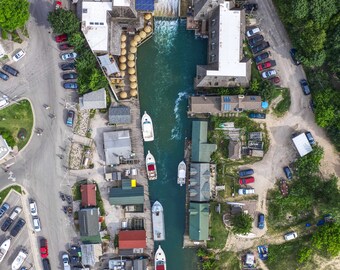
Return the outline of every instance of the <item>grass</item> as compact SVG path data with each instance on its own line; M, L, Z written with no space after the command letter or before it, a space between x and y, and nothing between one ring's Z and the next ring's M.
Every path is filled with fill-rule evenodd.
M8 39L8 35L7 31L6 31L3 29L1 29L1 35L2 39L7 40Z
M211 212L210 225L210 235L212 240L208 241L207 245L209 249L210 248L216 249L220 249L224 248L228 236L228 232L223 222L223 215L227 210L228 212L228 207L225 203L221 203L221 214L217 213L215 209L218 204L219 203L213 202L210 205Z
M12 40L13 41L17 43L20 43L20 45L23 41L20 37L16 31L12 31L14 32L11 32Z
M218 260L216 260L216 264L214 265L216 270L226 270L224 269L233 270L241 270L241 264L240 259L237 255L236 253L229 251L224 251L217 254Z
M1 192L0 190L0 204L2 204L4 200L9 193L12 189L16 191L21 194L22 190L20 186L16 185L11 185L13 186L7 187L8 188L2 190Z
M286 89L286 88L282 90L282 99L273 109L274 114L278 117L282 117L289 109L291 104L291 99L289 89Z
M25 37L29 38L29 37L28 31L26 25L20 28L20 29L22 33Z
M33 125L33 115L31 106L30 102L26 100L23 100L15 104L9 106L5 108L0 111L0 128L3 128L9 131L12 135L19 150L23 148L26 144L31 136ZM25 129L27 133L25 139L18 139L18 133L20 129Z

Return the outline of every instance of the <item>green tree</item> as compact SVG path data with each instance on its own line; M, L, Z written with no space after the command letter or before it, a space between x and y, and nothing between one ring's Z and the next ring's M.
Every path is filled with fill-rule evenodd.
M325 50L323 50L314 52L310 55L305 56L302 53L297 55L300 55L298 59L306 66L314 68L317 67L321 67L324 63L326 59L327 56ZM314 37L317 38L319 37Z
M253 79L251 82L250 89L251 91L256 93L257 91L258 93L259 89L260 85L258 80L257 79Z
M336 115L335 107L333 103L336 99L336 92L331 89L332 88L328 88L322 91L317 91L314 95L314 100L317 105L316 107L315 114L316 121L319 126L324 127L328 126L332 123L334 122Z
M303 19L307 17L309 9L309 4L307 0L296 0L291 2L292 8L292 13L293 17L300 19Z
M1 28L7 31L12 31L20 27L23 27L29 18L29 2L26 0L1 0L0 3L0 28Z
M232 228L233 233L238 234L246 234L250 232L252 228L252 225L253 219L250 215L245 213L241 213L232 217L232 221L233 229Z
M338 256L340 252L340 223L328 223L321 227L319 227L319 230L313 235L312 240L312 247L326 252L328 254L333 257Z
M69 43L73 46L75 51L79 52L83 50L86 44L85 41L85 39L82 33L78 32L73 34L72 35L69 39Z
M16 144L15 140L13 136L10 131L5 128L0 128L0 133L10 147L14 147Z
M309 56L310 55L314 53L323 49L324 48L324 44L326 40L326 33L324 29L320 28L317 24L310 20L309 21L305 23L303 29L300 33L298 37L297 42L298 47L302 49L305 55Z
M313 250L309 247L303 247L300 251L299 249L298 256L298 261L300 264L305 262L309 260L311 257L313 253Z
M52 27L54 32L57 33L62 33L71 34L76 32L79 31L80 27L80 22L72 11L63 9L62 10L61 8L49 13L48 18L48 20Z
M303 177L310 176L319 172L319 166L324 154L323 148L319 146L315 146L312 152L298 159L296 163L296 167L298 176L302 178Z
M108 83L107 80L103 74L99 69L93 67L92 72L90 77L89 88L90 89L94 91L104 87L107 86Z
M333 15L337 13L337 0L326 0L328 1L320 0L313 0L311 1L310 2L310 13L313 19L318 25L322 27L327 28L327 26L326 26Z

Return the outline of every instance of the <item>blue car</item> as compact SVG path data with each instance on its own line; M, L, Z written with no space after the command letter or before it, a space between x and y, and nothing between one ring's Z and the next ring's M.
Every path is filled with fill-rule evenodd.
M266 52L265 52L256 56L254 59L256 64L257 64L266 59L269 58L270 54L270 52L268 51Z
M285 174L288 180L291 180L292 178L292 174L291 169L287 166L283 168Z
M75 112L71 110L69 110L67 116L66 125L70 127L73 127Z
M7 81L9 78L10 77L6 74L0 71L0 78L3 80Z
M63 86L65 89L78 89L78 84L74 82L67 82L69 83L64 83Z
M242 177L250 176L250 175L254 174L254 170L252 169L245 169L247 170L243 170L239 171L239 176Z
M5 203L1 206L0 211L0 219L10 207L11 206L7 203Z
M260 229L264 229L265 223L265 218L264 214L260 213L258 216L258 228Z

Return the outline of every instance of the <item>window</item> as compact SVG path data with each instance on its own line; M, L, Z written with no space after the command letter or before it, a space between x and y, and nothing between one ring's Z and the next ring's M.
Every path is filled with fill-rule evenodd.
M102 22L100 22L100 25L104 25L104 23Z
M223 104L223 110L226 111L231 111L231 105L229 104Z
M90 22L90 25L94 25L94 22Z
M211 22L212 22L212 26L214 26L216 23L216 19L212 19Z
M95 25L99 25L99 23L97 22L95 22Z
M256 97L254 96L250 96L250 100L253 101L257 100L256 99Z
M87 9L85 7L82 11L83 13L87 13Z
M229 96L224 96L223 99L224 102L230 102L231 100Z

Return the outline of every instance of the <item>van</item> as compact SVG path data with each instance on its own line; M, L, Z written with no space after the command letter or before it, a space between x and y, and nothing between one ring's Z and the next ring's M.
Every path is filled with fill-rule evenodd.
M264 214L260 213L258 216L258 228L260 229L264 229L265 222L265 218Z
M248 176L254 174L254 170L252 169L245 169L247 170L243 170L239 171L239 176L242 177Z
M17 70L8 65L4 65L2 68L3 70L14 76L17 76L19 73Z
M45 258L42 260L43 265L43 269L46 270L51 270L51 268L50 264L49 259Z
M297 233L295 232L288 232L290 233L286 233L284 236L284 239L287 241L295 239L297 237Z

